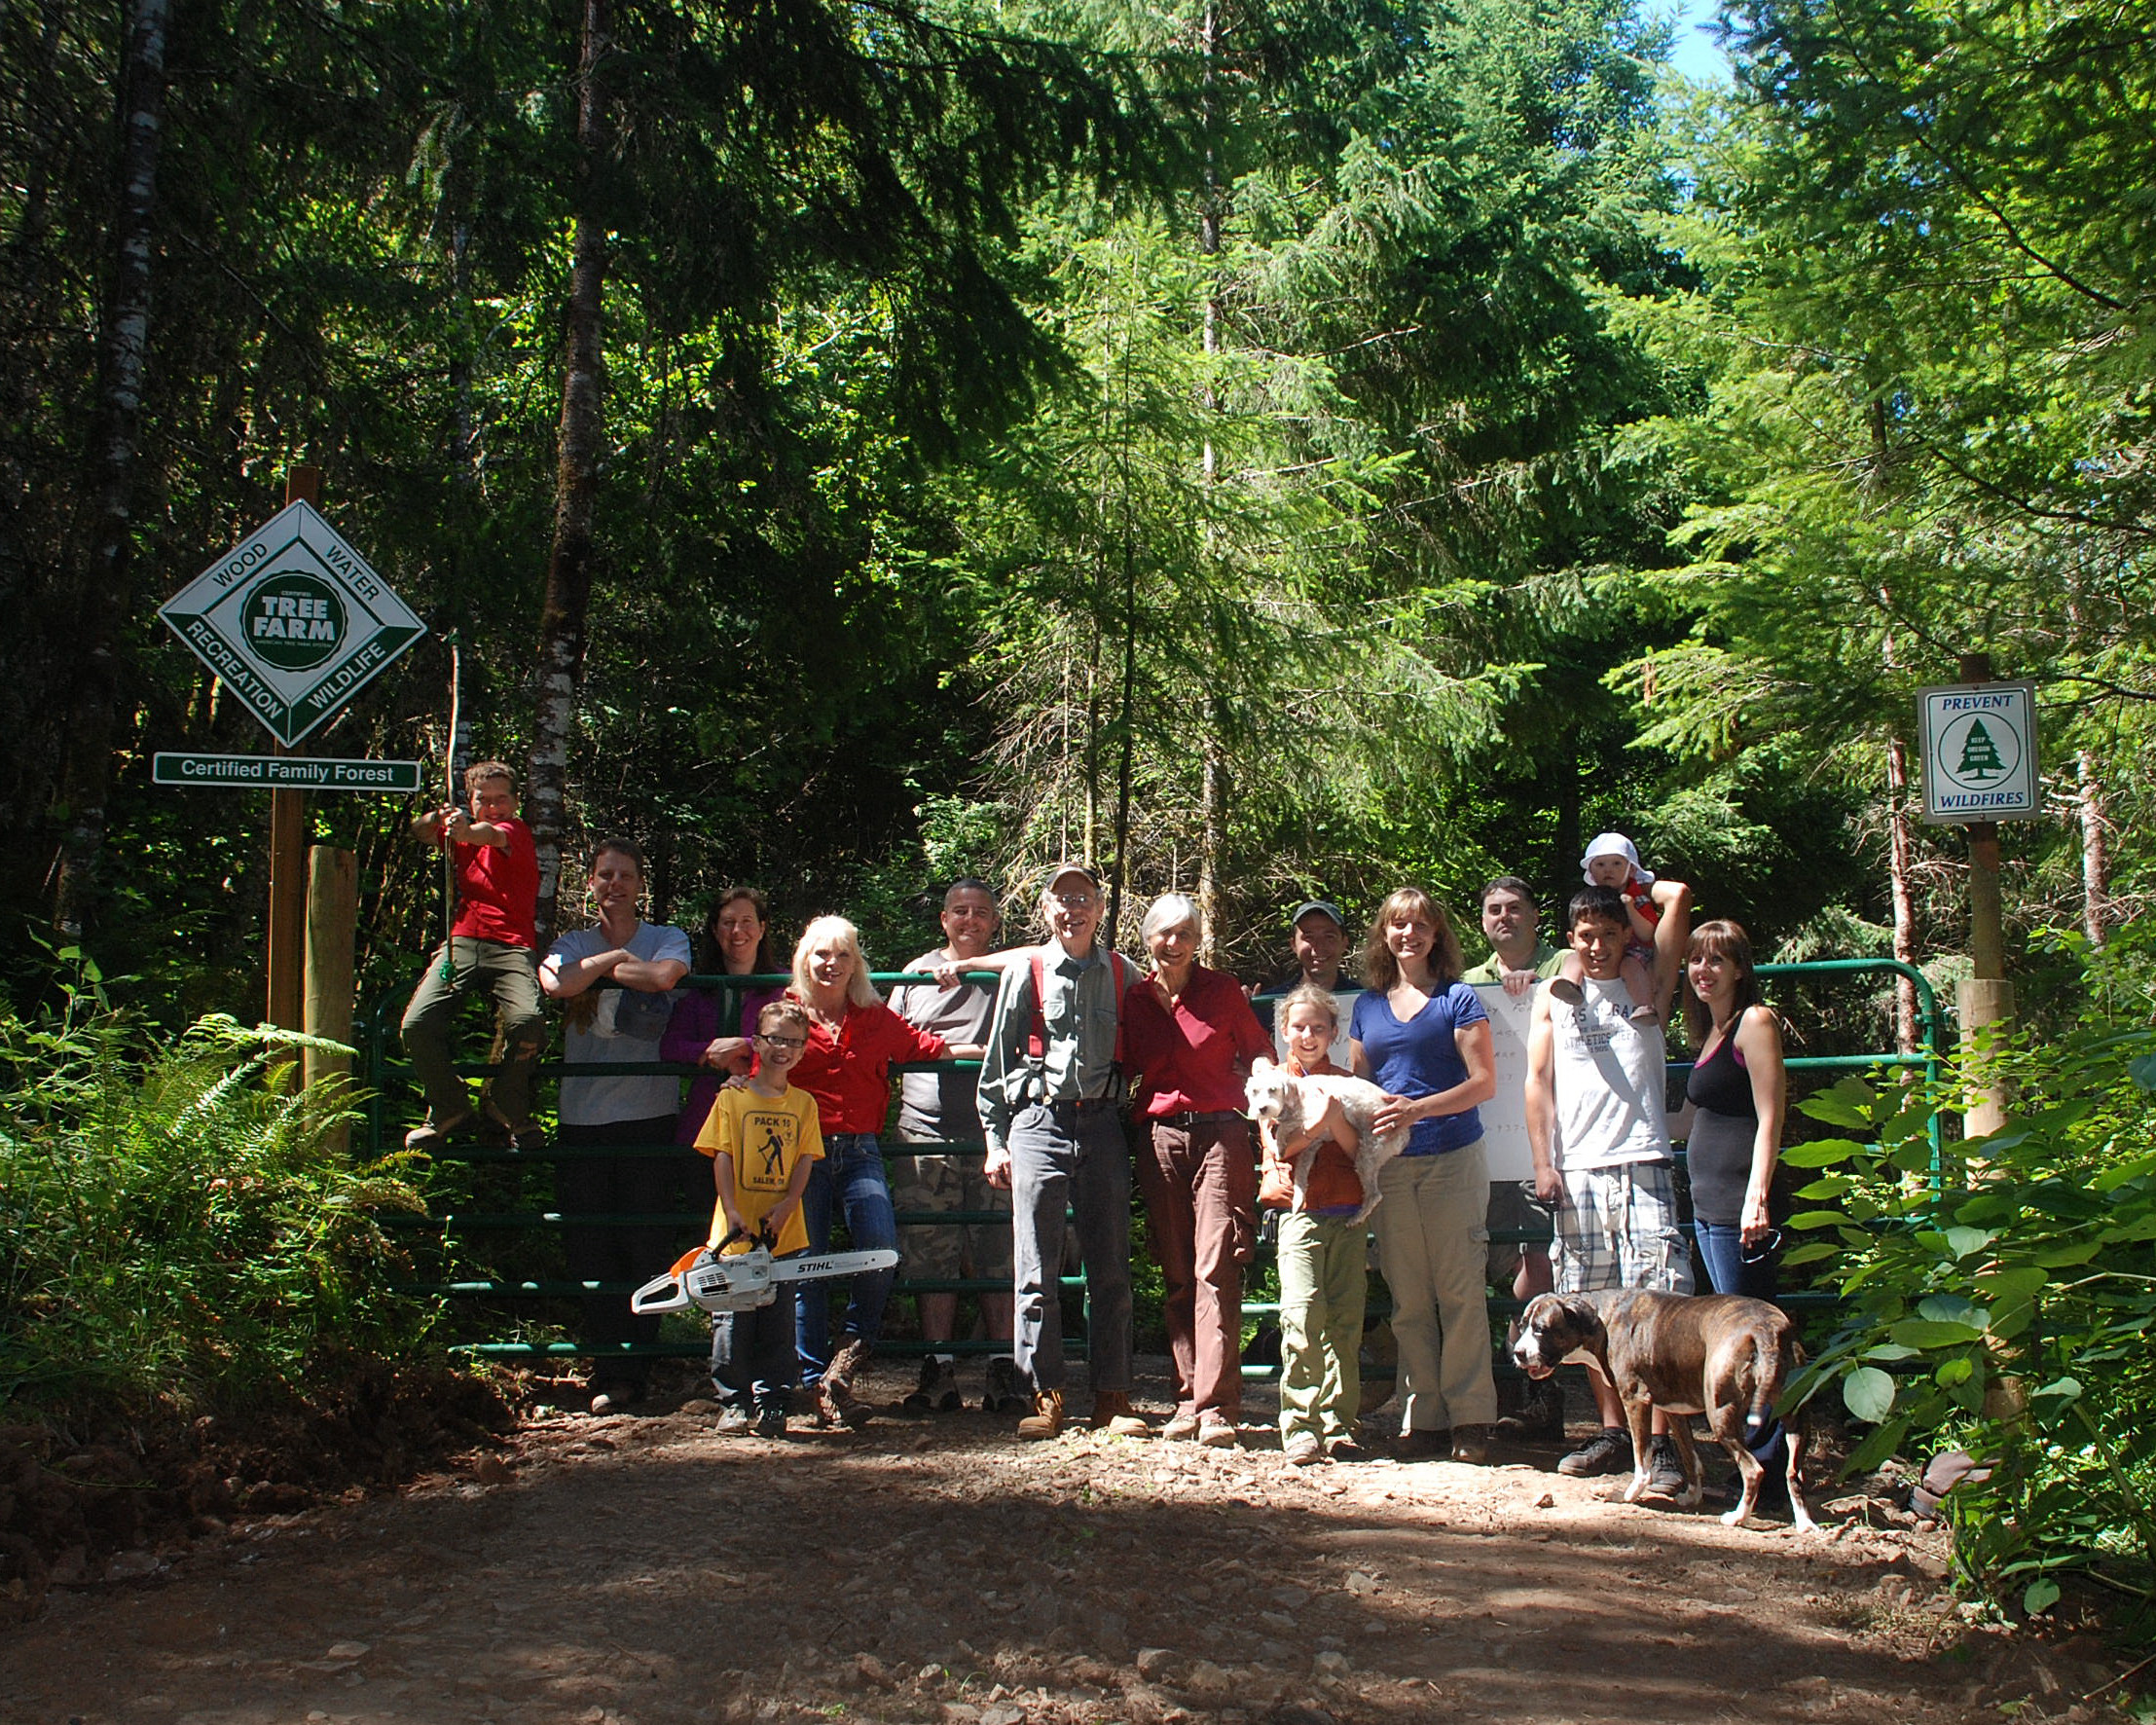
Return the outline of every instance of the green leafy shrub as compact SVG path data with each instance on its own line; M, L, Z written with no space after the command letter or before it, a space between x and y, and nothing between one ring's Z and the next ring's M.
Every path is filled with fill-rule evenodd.
M0 1403L18 1414L65 1417L164 1409L225 1409L327 1390L338 1361L408 1359L433 1319L427 1307L384 1291L399 1250L374 1218L378 1209L421 1207L394 1161L357 1170L327 1140L350 1102L342 1083L290 1094L263 1082L268 1062L304 1040L208 1015L170 1042L106 1006L94 970L81 960L57 1006L32 1021L0 1008Z
M1791 1226L1817 1235L1788 1253L1787 1266L1833 1261L1830 1278L1850 1303L1846 1321L1809 1367L1796 1394L1835 1384L1851 1413L1875 1427L1849 1457L1848 1471L1863 1471L1897 1453L1961 1447L1992 1467L1950 1496L1961 1576L1974 1591L2040 1612L2060 1596L2055 1574L2070 1569L2148 1601L2156 1554L2156 1062L2146 970L2156 929L2139 927L2103 953L2062 941L2085 972L2076 1014L2056 1027L2028 1021L1977 1052L1986 1070L2011 1085L2010 1115L2000 1132L1963 1144L1936 1170L1929 1129L1935 1114L1958 1110L1969 1062L1958 1064L1937 1089L1847 1081L1801 1106L1849 1135L1791 1147L1785 1159L1813 1173Z

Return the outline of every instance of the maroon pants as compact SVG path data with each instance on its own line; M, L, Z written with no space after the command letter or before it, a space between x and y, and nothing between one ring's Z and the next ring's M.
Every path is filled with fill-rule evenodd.
M1255 1251L1257 1172L1248 1123L1238 1118L1181 1126L1153 1120L1137 1158L1138 1181L1146 1203L1151 1241L1164 1280L1163 1315L1174 1366L1179 1413L1214 1410L1232 1421L1241 1408L1240 1337L1241 1266Z

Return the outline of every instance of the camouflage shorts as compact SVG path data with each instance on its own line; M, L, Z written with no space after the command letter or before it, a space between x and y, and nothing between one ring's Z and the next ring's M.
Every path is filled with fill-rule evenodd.
M901 1225L899 1231L904 1272L910 1278L944 1280L968 1276L1008 1282L1012 1272L1012 1232L1009 1221L1010 1195L990 1187L981 1173L981 1161L937 1155L909 1157L902 1155L893 1158L890 1182L894 1205L900 1214L996 1211L1006 1219L1000 1224Z

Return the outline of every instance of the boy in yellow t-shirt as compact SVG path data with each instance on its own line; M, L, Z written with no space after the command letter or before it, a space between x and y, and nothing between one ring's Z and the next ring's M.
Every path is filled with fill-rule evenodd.
M713 1157L717 1200L711 1234L713 1243L738 1232L727 1253L747 1252L761 1236L779 1258L803 1251L810 1245L800 1206L813 1162L824 1155L815 1099L787 1083L786 1073L801 1057L810 1033L806 1010L795 1001L776 1001L761 1009L755 1040L757 1070L746 1083L721 1089L696 1140L696 1149ZM723 1406L718 1430L742 1434L751 1428L758 1437L784 1438L791 1388L797 1380L794 1289L782 1283L771 1304L713 1316L712 1374Z

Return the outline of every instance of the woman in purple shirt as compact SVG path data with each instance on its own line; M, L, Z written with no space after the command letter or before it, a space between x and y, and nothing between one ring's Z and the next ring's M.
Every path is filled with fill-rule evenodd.
M1496 1407L1485 1286L1488 1187L1479 1105L1495 1092L1493 1038L1476 990L1460 981L1460 947L1442 907L1418 888L1403 888L1383 901L1368 936L1364 960L1365 991L1356 1003L1350 1031L1353 1068L1388 1094L1374 1122L1379 1132L1409 1122L1408 1146L1379 1172L1380 1202L1372 1216L1381 1268L1395 1304L1391 1321L1398 1353L1402 1458L1443 1456L1479 1465L1486 1461Z
M677 1120L676 1143L693 1145L728 1074L749 1070L755 1025L762 1007L785 994L784 982L733 991L683 990L676 1004L660 1046L662 1059L705 1068L693 1082ZM729 887L713 904L698 941L696 974L784 974L786 968L776 962L768 943L768 904L764 894L750 886ZM708 1187L708 1165L699 1157L696 1170Z

